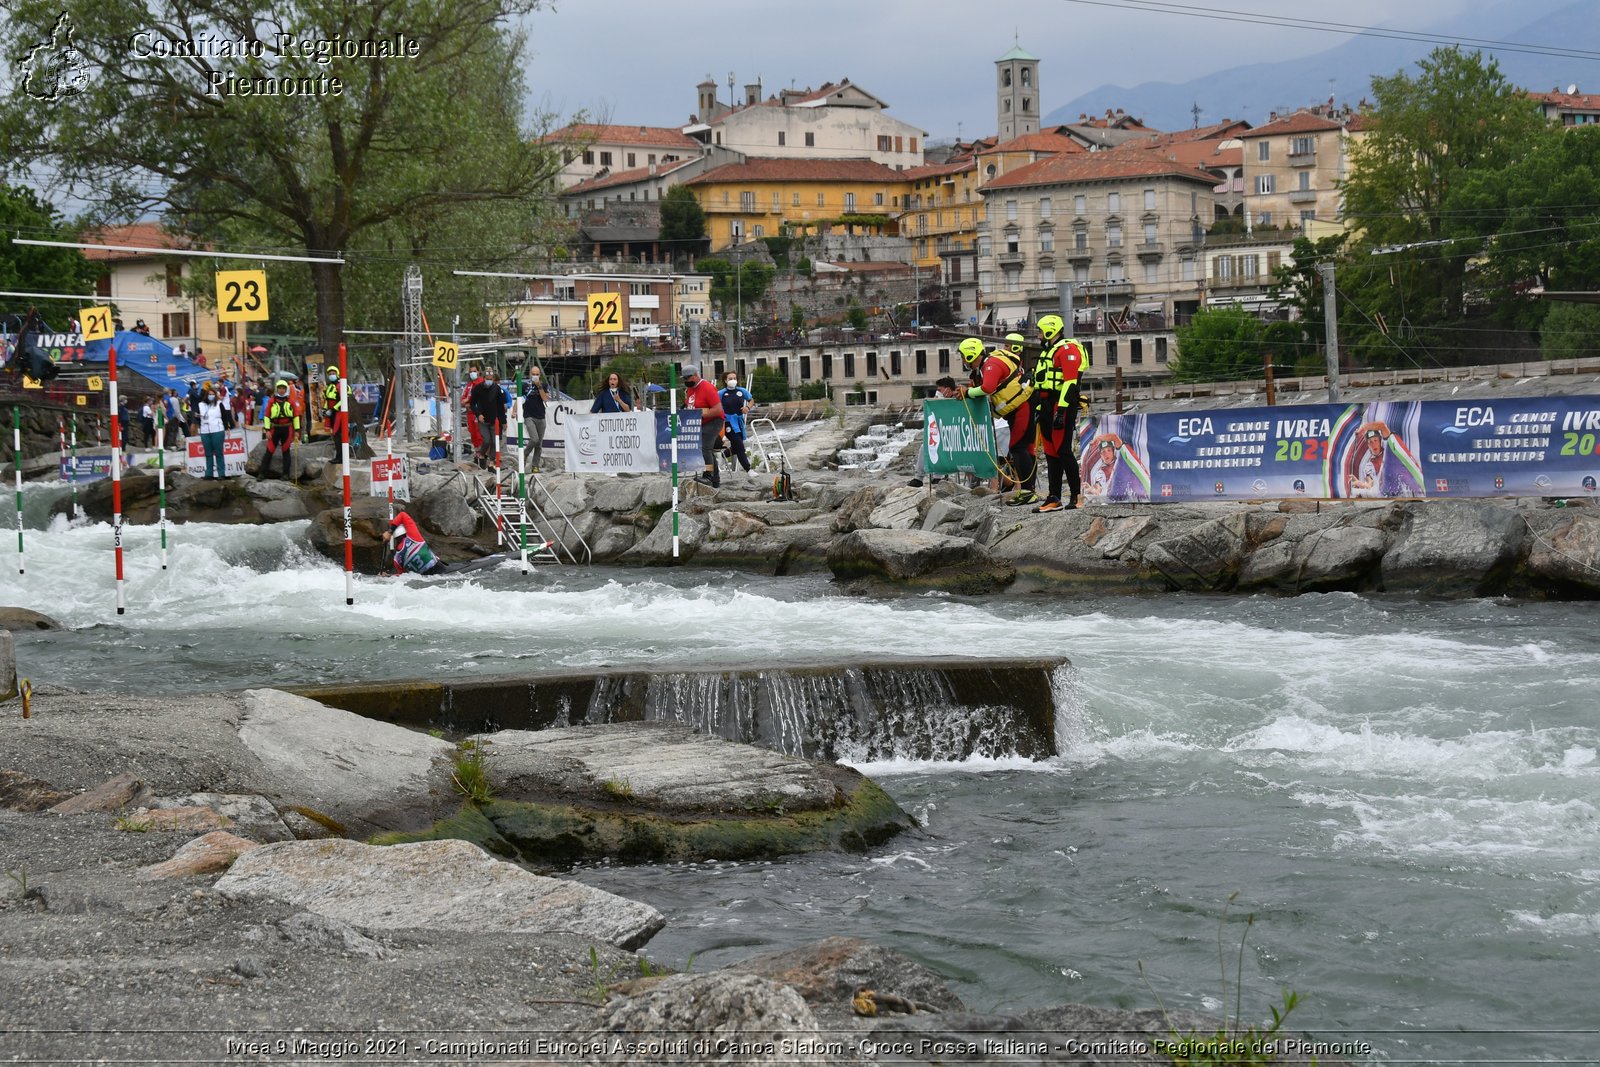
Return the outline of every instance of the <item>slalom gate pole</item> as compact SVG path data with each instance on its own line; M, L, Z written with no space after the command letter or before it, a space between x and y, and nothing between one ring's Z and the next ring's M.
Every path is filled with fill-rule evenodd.
M165 457L164 439L165 435L165 418L164 409L156 412L156 446L158 454L158 483L159 499L158 522L160 533L161 555L161 568L164 572L168 567L168 552L166 506Z
M69 474L66 432L64 417L58 416L58 431L60 455L60 476L63 481L67 480Z
M20 435L20 407L13 405L14 456L18 555L18 575L25 573L22 488L22 459Z
M499 505L502 494L502 447L504 439L504 429L503 424L494 427L495 433L495 486L497 541L497 546L505 545L505 525L503 513Z
M392 463L389 468L390 476L387 483L387 515L389 526L392 527L394 519L394 494L392 473L393 473ZM392 461L393 456L392 449L392 436L385 435L385 459Z
M76 454L76 436L77 425L75 411L71 417L70 446L70 469L72 481L71 497L72 507L72 519L77 519L81 513L78 501L78 466Z
M339 405L340 440L343 492L343 525L345 556L345 585L347 606L353 605L353 547L351 482L350 467L349 394L347 351L345 343L341 342L338 351L340 378Z
M525 473L525 445L524 440L525 426L523 412L522 383L522 375L519 367L514 379L514 390L516 407L518 476L517 496L521 502L519 524L519 535L522 575L528 574L527 507L527 483Z
M680 550L679 531L679 497L677 387L677 366L674 362L670 367L669 414L672 532L672 554L674 559L678 559Z
M118 415L118 389L116 348L112 345L108 350L109 374L109 405L111 421L111 468L113 507L113 533L116 591L115 595L117 616L125 614L125 586L123 546L123 527L121 481L121 449L120 426Z

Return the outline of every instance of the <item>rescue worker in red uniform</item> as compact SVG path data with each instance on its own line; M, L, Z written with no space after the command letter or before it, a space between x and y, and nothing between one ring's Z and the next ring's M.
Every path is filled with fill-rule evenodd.
M1081 494L1080 470L1073 454L1079 398L1079 378L1085 361L1082 347L1075 340L1063 338L1064 322L1060 316L1050 314L1040 317L1038 324L1044 343L1033 372L1035 415L1047 465L1048 497L1034 512L1049 513L1077 508ZM1063 504L1061 494L1063 472L1071 492L1067 502Z
M274 393L267 405L264 421L266 432L265 452L259 474L261 478L270 477L273 457L275 453L281 450L283 461L283 478L293 480L293 469L291 451L292 444L300 429L300 417L290 394L289 382L280 378L275 384Z
M995 414L1006 419L1009 429L1009 445L1007 453L1019 491L1007 502L1008 507L1036 503L1036 463L1034 455L1034 433L1030 401L1033 389L1021 367L1022 336L1014 334L1007 337L1008 347L991 349L979 365L979 357L983 355L982 342L975 338L967 338L958 347L968 368L979 367L979 384L967 388L966 395L970 398L988 397Z
M336 442L342 439L341 433L344 422L344 414L340 409L339 369L330 366L326 372L327 382L323 392L323 414L326 427Z

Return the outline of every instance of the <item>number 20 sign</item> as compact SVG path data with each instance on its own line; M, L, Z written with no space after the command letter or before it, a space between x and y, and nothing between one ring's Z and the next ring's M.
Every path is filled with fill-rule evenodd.
M217 271L216 278L218 322L232 322L265 320L269 318L266 273L262 270Z

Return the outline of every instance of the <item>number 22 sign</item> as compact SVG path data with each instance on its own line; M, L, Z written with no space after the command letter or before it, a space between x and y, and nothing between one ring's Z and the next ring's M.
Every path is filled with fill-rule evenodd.
M218 322L256 321L269 319L266 273L262 270L217 271L216 279Z
M620 293L596 293L590 295L587 300L589 313L589 332L620 332L623 328L620 319Z

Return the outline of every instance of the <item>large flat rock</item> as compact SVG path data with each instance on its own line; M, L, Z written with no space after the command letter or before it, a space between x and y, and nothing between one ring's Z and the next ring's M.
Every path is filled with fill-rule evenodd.
M409 829L426 825L455 804L450 777L454 745L432 736L370 719L299 696L271 689L252 689L243 694L244 707L237 736L262 765L276 801L309 807L339 823L345 832L361 836L383 829Z
M243 853L214 888L234 898L274 898L365 929L420 929L525 934L570 933L629 949L643 944L664 925L664 917L653 908L585 885L531 874L514 864L495 859L475 845L455 839L380 847L333 839L324 841L274 843Z

